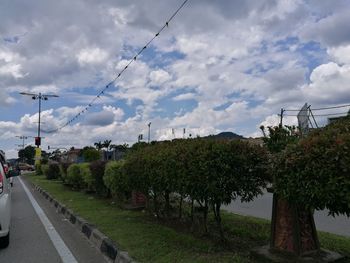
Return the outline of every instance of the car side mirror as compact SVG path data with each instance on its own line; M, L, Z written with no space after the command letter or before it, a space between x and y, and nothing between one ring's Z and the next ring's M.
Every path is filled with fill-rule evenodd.
M15 170L11 170L9 171L8 172L8 178L12 177L19 176L19 171Z

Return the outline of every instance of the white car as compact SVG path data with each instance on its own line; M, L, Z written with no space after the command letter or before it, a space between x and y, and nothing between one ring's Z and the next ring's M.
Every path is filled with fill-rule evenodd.
M11 187L9 182L5 173L4 164L6 163L4 155L2 151L0 151L0 248L6 248L9 244L10 227L11 211Z

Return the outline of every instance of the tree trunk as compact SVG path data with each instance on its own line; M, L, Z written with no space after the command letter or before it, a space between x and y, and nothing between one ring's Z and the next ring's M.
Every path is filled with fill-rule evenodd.
M193 225L194 222L194 199L191 199L191 221Z
M207 235L208 231L207 219L208 215L208 202L209 201L205 200L205 204L203 208L204 209L203 212L203 218L204 230Z
M182 208L183 200L183 196L182 193L180 197L179 212L179 219L183 218L182 217Z
M165 213L168 218L170 215L170 194L167 190L164 195L165 201Z
M320 247L314 221L313 214L310 210L304 208L304 207L288 203L286 200L280 199L275 193L273 196L273 206L271 228L271 238L270 249L275 251L288 252L298 256L318 251Z
M157 198L157 194L154 194L154 199L153 197L154 201L154 208L157 219L160 219L159 210L158 202Z
M221 239L222 240L224 240L224 234L222 226L221 212L220 209L221 208L221 204L217 202L214 206L214 211L215 219L217 223Z

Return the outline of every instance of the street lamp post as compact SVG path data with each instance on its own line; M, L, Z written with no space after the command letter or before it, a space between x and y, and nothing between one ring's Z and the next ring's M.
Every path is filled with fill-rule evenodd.
M41 101L44 100L48 100L48 98L56 97L60 97L58 95L48 94L44 94L40 93L36 94L37 93L31 93L21 92L20 94L22 95L31 96L33 100L39 100L39 113L38 128L38 132L36 142L37 147L39 148L41 143L40 137L41 129Z

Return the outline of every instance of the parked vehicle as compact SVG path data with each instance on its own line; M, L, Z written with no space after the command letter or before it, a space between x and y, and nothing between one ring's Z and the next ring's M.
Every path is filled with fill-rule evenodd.
M19 167L20 170L25 171L34 171L35 169L36 168L32 165L30 165L26 163L19 163L18 167Z
M11 209L11 187L8 178L18 175L17 171L10 169L5 174L5 166L8 168L4 152L0 150L0 248L6 248L9 244L10 229Z

